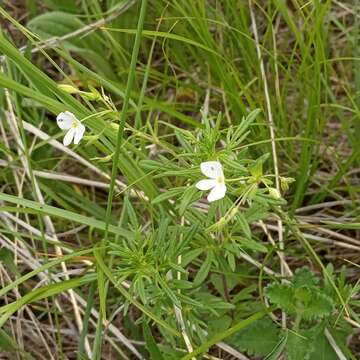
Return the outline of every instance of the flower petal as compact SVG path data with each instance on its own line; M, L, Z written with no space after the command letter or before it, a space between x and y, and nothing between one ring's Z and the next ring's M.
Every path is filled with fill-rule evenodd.
M75 128L71 127L73 128L70 128L64 137L63 142L64 145L67 146L71 143L74 137L75 132Z
M75 130L74 143L74 144L78 144L79 142L82 138L84 134L85 130L85 126L80 123Z
M73 120L78 121L75 116L75 115L68 111L63 112L59 113L56 119L57 121L57 125L63 130L67 130L71 128L72 126Z
M211 161L207 162L204 162L200 164L201 171L204 175L210 178L215 179L219 177L223 177L223 172L221 163L217 161Z
M207 179L205 180L201 180L195 184L196 188L200 190L208 190L213 188L217 185L216 180L211 179Z
M211 202L221 199L224 197L227 189L225 184L217 184L210 192L207 198L208 201Z

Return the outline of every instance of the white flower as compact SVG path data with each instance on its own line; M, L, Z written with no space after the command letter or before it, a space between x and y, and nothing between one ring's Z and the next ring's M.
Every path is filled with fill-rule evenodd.
M221 163L217 161L210 161L201 163L200 168L202 173L210 179L202 180L198 181L195 186L200 190L211 190L207 198L208 201L211 202L221 199L224 197L227 189L225 184L225 180Z
M63 142L64 145L67 146L74 140L74 144L78 144L83 136L85 131L85 127L75 116L75 115L68 111L59 113L56 119L58 127L63 130L68 130L64 137Z

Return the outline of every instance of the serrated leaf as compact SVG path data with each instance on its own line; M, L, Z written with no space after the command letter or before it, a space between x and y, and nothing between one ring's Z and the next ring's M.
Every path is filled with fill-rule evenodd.
M286 333L281 337L279 341L274 348L271 353L270 353L263 359L266 360L278 360L283 352L286 346L288 334L288 332L284 332Z
M267 297L269 298L271 302L277 305L282 309L288 313L292 314L296 312L296 306L294 300L294 290L291 284L280 284L275 283L268 285L265 289Z
M271 302L277 304L281 309L290 314L297 314L306 320L311 320L330 315L334 306L334 302L320 287L316 286L318 279L305 267L296 271L295 275L291 282L292 283L271 284L266 287L266 294Z
M264 318L257 321L245 329L233 335L228 341L230 344L241 351L247 352L247 354L257 356L265 356L272 352L277 346L279 342L280 329L275 325L275 323L268 318Z
M310 355L309 360L337 360L339 359L335 352L329 343L324 333L320 334L316 337L316 346L314 346L314 350Z
M292 282L293 283L295 287L300 287L305 285L308 286L316 286L319 282L319 278L314 275L309 269L308 267L297 268L296 270L293 277Z
M210 321L208 325L208 333L209 337L211 337L215 335L219 332L221 331L225 331L227 329L231 326L232 320L230 316L226 315L220 317Z
M345 345L349 335L353 333L353 330L351 326L343 320L339 320L336 328L329 327L331 326L325 322L321 323L316 327L319 331L313 338L316 343L315 350L311 355L309 360L337 360L339 359L329 342L325 335L325 325L334 338L338 346L342 349L347 346Z
M297 288L296 287L295 292L294 294L295 298L305 303L308 303L311 299L312 295L311 290L310 288L306 286L301 286L303 287Z
M303 315L304 319L309 319L309 320L313 319L317 317L322 317L330 315L333 309L333 300L325 294L320 292L317 289L313 288L311 290L311 296L310 301L307 302L305 307L303 311Z
M289 337L287 345L287 353L290 360L298 360L302 359L309 360L337 360L338 357L326 338L324 330L325 330L325 323L321 323L309 329L301 331L296 334L292 333L289 333ZM333 332L337 330L332 329ZM345 341L345 337L343 340Z
M314 335L309 331L299 331L295 333L293 332L289 332L287 341L286 350L288 356L288 360L310 360L310 355L314 350L314 343L310 338Z

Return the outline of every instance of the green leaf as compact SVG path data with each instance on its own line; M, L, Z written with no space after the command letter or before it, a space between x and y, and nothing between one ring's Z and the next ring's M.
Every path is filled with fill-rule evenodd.
M10 351L12 353L16 352L21 355L21 359L30 360L35 360L29 353L25 352L7 332L2 329L0 329L0 354L7 356L3 353L6 352L9 357L5 358L9 359L17 358L14 353L10 358Z
M228 341L230 344L241 351L244 351L248 354L254 356L265 356L271 353L277 346L279 342L280 338L280 330L272 320L268 318L264 318L257 321L252 324L245 329L233 335Z
M286 348L287 353L288 357L288 360L310 360L310 354L315 350L314 343L311 339L312 334L313 335L311 331L300 331L296 333L293 332L289 332L288 337Z
M44 4L48 5L46 6L52 9L62 10L63 11L77 13L75 12L79 11L79 8L76 3L72 0L43 0Z
M181 358L181 360L189 360L198 355L206 351L213 345L232 335L240 330L244 329L249 326L256 321L264 317L269 312L274 310L274 308L271 308L258 312L243 320L242 320L230 328L213 336L212 338L201 345L195 350L192 353L188 354Z
M322 322L307 330L303 330L296 333L289 332L289 335L287 345L287 353L290 360L298 360L302 359L315 360L337 360L339 359L332 347L329 343L325 335L325 327L326 323ZM340 339L336 339L337 343L341 347L345 345L347 335L343 336L340 336ZM331 329L333 333L341 334L337 330Z
M19 299L9 304L5 305L0 308L0 313L2 314L0 318L0 327L2 327L9 317L23 306L32 302L50 297L63 292L91 282L95 280L94 274L87 274L82 277L68 280L45 286L32 291L28 293Z
M224 315L217 318L209 322L208 327L208 332L209 336L213 336L219 332L220 331L224 331L229 328L232 322L232 321L231 317L227 315Z
M199 189L198 191L194 186L190 186L192 187L188 187L183 193L183 196L182 196L178 211L180 215L183 215L186 210L189 206L195 199L194 198L198 193Z
M209 251L205 260L198 271L195 277L194 281L194 285L195 287L201 285L206 278L210 270L211 265L212 261L212 255Z
M236 221L237 228L241 229L241 230L246 237L247 239L251 239L251 230L247 221L245 217L242 213L238 212L237 212L235 217Z
M146 315L153 320L166 329L172 334L176 336L180 336L179 332L156 315L151 311L149 310L130 295L128 291L120 284L116 280L113 275L111 271L105 264L103 260L99 251L95 249L94 253L97 263L97 264L108 278L111 282L119 291L124 297L126 299L140 310Z
M59 11L55 11L53 12L46 12L34 18L28 22L28 28L45 40L52 37L60 37L84 27L86 24L84 23L75 15ZM103 55L104 51L102 44L101 38L96 32L92 32L83 37L72 37L62 42L62 45L67 49L71 51L76 52L85 60L90 62L101 73L111 79L115 79L112 69L106 59Z
M97 278L99 297L100 307L101 315L104 320L106 319L106 278L104 274L101 270L102 269L98 268L97 274Z
M16 345L13 340L4 330L0 329L0 349L4 351L13 351L16 349Z
M125 213L128 217L134 229L139 227L139 224L136 213L128 197L126 196L124 199L124 209Z
M311 320L330 315L334 306L334 301L327 295L323 289L315 285L319 280L305 267L296 271L291 283L271 284L266 287L266 294L272 303L276 304L285 311L290 314L295 314L295 313L306 320Z
M300 287L305 285L308 286L316 286L319 282L319 278L318 278L310 271L308 267L304 266L304 267L296 269L292 281L295 287Z
M63 218L99 229L105 230L105 222L92 218L88 217L66 210L61 209L51 206L45 204L41 204L37 202L2 193L0 193L0 200L6 201L20 205L28 208L37 210L40 213ZM131 232L121 228L119 226L109 225L108 231L111 233L117 234L121 236L133 238L133 235ZM17 211L21 212L21 208Z
M162 193L157 196L152 200L152 204L156 204L171 198L175 196L179 195L184 192L184 187L180 187L182 188L174 188L169 190L164 193Z
M244 247L254 251L258 251L260 252L267 253L268 251L267 247L263 245L260 241L256 241L256 240L238 237L232 237L241 245L239 246Z
M263 162L258 159L249 169L250 172L253 177L259 179L263 174Z
M200 248L196 249L194 249L187 252L182 256L181 266L184 268L190 263L192 262L204 252L204 249Z
M163 360L163 357L155 341L150 329L148 325L144 322L143 325L143 331L144 337L147 347L146 347L150 354L150 358L153 360Z
M70 260L75 257L80 257L88 254L92 252L94 250L90 249L86 249L78 252L74 252L70 254L57 258L54 260L50 261L30 272L17 279L8 285L0 289L0 298L17 286L18 286L27 280L33 277L42 272L52 268L53 267L63 262Z
M268 285L265 289L267 297L269 298L271 302L279 306L283 310L291 314L296 313L296 306L294 300L294 290L291 284L280 284L275 283Z
M228 251L227 256L228 263L232 271L234 272L236 268L236 263L234 255Z
M20 275L20 273L17 268L14 262L12 250L11 252L10 250L5 248L1 248L0 251L0 261L4 263L4 264L11 273L19 277Z
M266 153L258 158L254 162L249 168L250 173L255 179L260 180L263 174L263 166L264 162L268 159L269 155L270 154Z
M84 350L85 348L85 340L88 333L89 327L89 320L91 315L91 311L93 307L94 303L95 294L96 288L96 284L97 283L93 282L90 287L87 299L87 302L85 312L83 318L83 327L79 337L77 353L77 357L76 360L80 360L85 358Z
M246 210L244 214L245 218L249 224L250 224L256 221L264 219L268 216L269 211L269 207L267 203L266 205L256 203L252 203L252 204L249 209Z
M278 360L283 352L286 346L288 334L288 332L285 332L277 344L274 348L264 359L265 360Z
M314 288L311 288L310 301L306 302L306 306L303 311L303 315L304 319L310 320L318 317L322 317L330 315L333 309L334 304L332 299L325 294L321 292Z
M337 355L329 343L324 333L322 333L316 336L316 342L314 345L314 350L310 355L309 360L337 360L339 359Z
M174 293L170 288L166 282L167 281L163 280L161 276L157 276L157 280L159 283L162 289L176 306L181 309L181 303Z
M349 351L346 346L347 340L354 331L350 324L345 321L341 319L337 324L336 328L332 328L329 323L325 322L319 324L317 327L319 330L317 334L313 338L316 343L315 349L313 353L311 353L310 360L338 360L338 357L329 342L325 335L324 331L326 327L333 337L336 343L339 347L345 354L349 354ZM350 358L354 359L355 357L349 355L349 360Z

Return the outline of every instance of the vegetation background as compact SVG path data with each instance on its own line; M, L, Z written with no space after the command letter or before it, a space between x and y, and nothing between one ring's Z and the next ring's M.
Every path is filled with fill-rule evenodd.
M1 2L0 65L0 192L0 359L327 359L360 359L359 279L360 221L359 217L360 93L360 6L357 0L267 0L168 0L5 0ZM210 204L194 184L202 178L199 163L210 160L221 161L229 184L226 198ZM56 125L56 115L69 110L87 127L80 145L62 146L63 132Z

